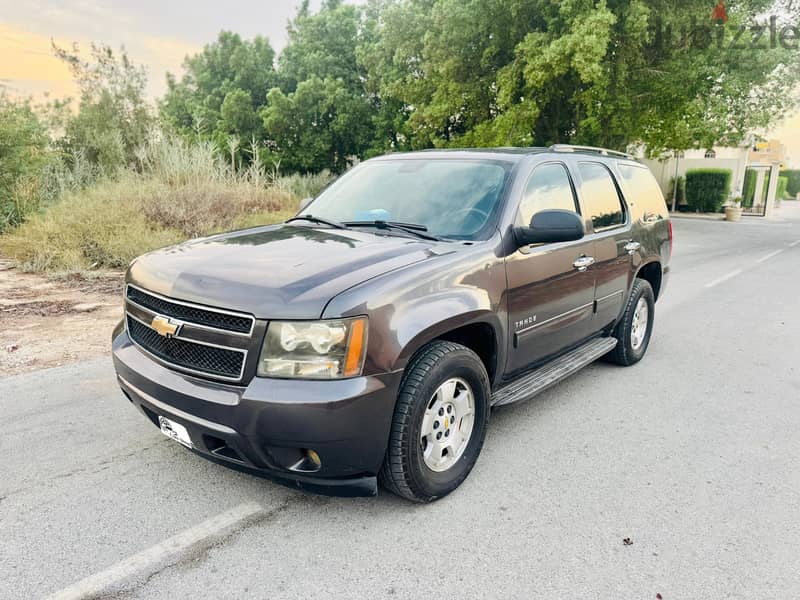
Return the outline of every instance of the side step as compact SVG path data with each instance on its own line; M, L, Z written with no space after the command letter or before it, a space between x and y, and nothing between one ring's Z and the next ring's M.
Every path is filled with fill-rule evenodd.
M545 390L599 358L616 347L618 339L611 337L603 337L594 339L527 374L516 379L497 390L492 396L491 405L496 406L505 405L528 399Z

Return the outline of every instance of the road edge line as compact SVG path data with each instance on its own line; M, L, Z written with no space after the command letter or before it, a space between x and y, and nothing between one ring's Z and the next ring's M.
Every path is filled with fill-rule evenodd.
M755 262L758 264L762 263L783 252L785 250L783 249L779 249L774 251L769 254L762 257Z
M258 503L244 503L185 530L136 554L122 560L104 570L89 576L47 597L50 600L73 600L90 597L97 597L110 587L181 554L191 547L209 538L215 536L266 510Z
M713 287L730 279L743 273L743 269L737 269L733 271L712 281L708 283L703 287L708 288Z

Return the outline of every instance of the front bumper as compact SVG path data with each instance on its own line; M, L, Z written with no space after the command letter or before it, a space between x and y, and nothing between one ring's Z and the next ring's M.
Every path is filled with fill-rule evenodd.
M244 471L268 477L284 484L320 493L339 495L376 495L377 475L385 454L401 372L331 381L288 380L255 378L245 387L214 382L168 369L148 357L133 344L125 331L117 329L112 344L113 360L119 383L126 397L157 426L159 415L184 425L190 434L194 451L216 462ZM311 449L321 458L319 466L305 458Z

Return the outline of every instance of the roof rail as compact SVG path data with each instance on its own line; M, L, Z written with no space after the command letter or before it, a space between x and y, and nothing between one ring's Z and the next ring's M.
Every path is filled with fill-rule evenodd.
M635 160L635 159L631 154L622 152L598 147L566 144L556 144L549 146L548 150L555 152L591 152L606 156L615 156Z

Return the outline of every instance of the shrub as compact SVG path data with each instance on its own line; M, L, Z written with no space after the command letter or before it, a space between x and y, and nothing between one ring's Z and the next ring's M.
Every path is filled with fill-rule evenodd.
M296 212L297 199L282 190L255 186L243 181L230 180L197 184L170 185L153 176L126 171L113 178L104 178L86 189L68 192L57 202L47 209L33 215L22 225L0 238L0 251L18 262L23 269L35 271L79 271L97 268L125 268L134 257L151 250L191 238L233 229L273 223L285 220Z
M45 164L51 159L45 126L33 110L28 101L15 101L0 92L0 233L6 228L20 223L28 213L36 208L34 188L37 175Z
M24 224L12 232L0 238L0 250L20 263L22 269L38 271L77 271L98 267L123 268L137 255L152 249L180 241L181 232L151 225L134 203L120 202L119 190L108 184L95 186L83 193L71 193L48 210L34 215Z
M780 175L787 178L787 186L786 190L788 197L794 199L800 191L800 170L782 170Z
M168 185L202 185L208 183L217 183L227 180L231 177L230 169L211 143L207 141L199 141L192 143L176 136L162 136L156 133L145 143L136 150L137 163L141 171L150 175L156 180Z
M727 169L718 169L708 168L689 170L686 174L686 192L687 202L693 210L700 212L719 212L730 193L731 171Z
M256 160L244 172L234 173L209 143L189 144L177 138L153 138L137 150L137 170L124 169L106 177L85 166L89 164L78 155L73 157L71 170L60 163L44 173L30 189L21 190L17 197L29 199L35 211L24 224L0 237L0 251L17 261L24 269L38 271L81 271L94 268L123 268L136 256L153 249L188 239L229 230L280 222L295 214L300 196L314 195L332 179L327 171L316 175L268 176Z
M150 182L122 202L135 202L149 222L180 231L186 239L234 228L249 216L267 213L292 215L298 203L294 196L277 189L253 186L242 182L225 182L169 187L160 182Z

